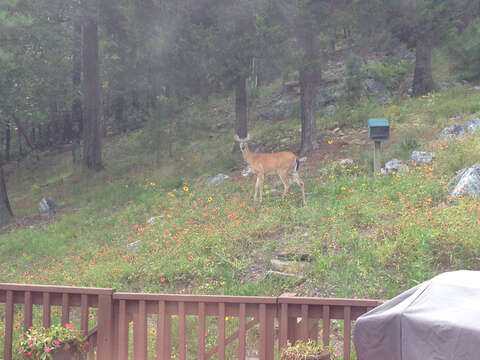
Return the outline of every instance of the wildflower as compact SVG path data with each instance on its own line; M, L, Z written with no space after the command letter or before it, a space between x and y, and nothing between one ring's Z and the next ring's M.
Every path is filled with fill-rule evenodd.
M264 189L268 189L269 187L266 183L264 186Z
M72 328L72 324L71 323L67 323L66 325L65 323L65 328L69 329Z
M212 202L213 200L212 196L211 198L210 196L207 200L207 202Z
M190 189L186 186L184 186L183 190L186 192L190 191L188 190Z
M18 348L18 351L23 351L24 347L22 346Z
M46 351L47 353L51 351L53 349L50 347L46 347L45 349L45 353Z
M333 144L333 140L329 140L326 142L330 145Z

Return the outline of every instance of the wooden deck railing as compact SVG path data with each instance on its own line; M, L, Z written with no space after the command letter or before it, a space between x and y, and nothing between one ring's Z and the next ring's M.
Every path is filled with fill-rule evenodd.
M114 360L172 359L236 359L257 358L263 360L274 360L276 352L289 341L313 339L321 339L325 345L342 342L343 359L350 360L351 338L351 324L357 317L380 304L377 300L317 298L305 298L289 296L273 297L247 297L145 294L115 292L111 289L5 284L0 284L0 302L5 304L5 330L3 359L11 360L15 313L23 312L23 330L32 325L35 316L46 327L50 326L52 319L51 306L60 306L59 323L64 324L70 322L72 309L78 309L75 321L80 322L80 330L89 334L90 344L89 359ZM89 309L97 309L96 326L89 329ZM34 305L40 305L40 309L34 309Z

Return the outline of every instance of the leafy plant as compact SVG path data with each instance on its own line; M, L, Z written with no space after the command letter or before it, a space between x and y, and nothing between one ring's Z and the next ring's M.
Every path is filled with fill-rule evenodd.
M389 87L394 87L398 85L398 79L402 76L408 73L409 68L409 64L407 60L395 60L387 62L376 62L369 64L365 66L365 70L369 76L375 79Z
M324 347L322 343L317 343L312 340L306 342L302 341L298 341L294 344L288 343L286 347L282 349L280 360L323 360L332 359L332 355L330 351Z
M65 327L56 325L49 328L39 327L31 327L28 331L21 335L16 345L16 352L17 358L39 360L53 359L52 355L55 350L62 349L76 354L79 359L83 358L87 350L88 342L83 334L73 328L71 324L66 324Z

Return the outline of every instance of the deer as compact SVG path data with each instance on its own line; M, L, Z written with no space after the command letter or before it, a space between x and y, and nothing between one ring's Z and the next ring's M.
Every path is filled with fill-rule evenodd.
M265 174L276 172L280 178L284 186L283 199L287 195L289 187L288 180L288 174L291 173L294 181L301 187L303 204L305 206L306 204L304 188L304 184L298 174L298 170L300 162L296 155L291 152L261 153L251 153L248 147L248 141L252 139L249 133L247 137L242 139L236 133L234 136L234 140L239 143L240 148L244 161L248 164L251 169L257 176L255 188L254 201L257 201L257 194L259 193L260 203L262 200L264 177Z

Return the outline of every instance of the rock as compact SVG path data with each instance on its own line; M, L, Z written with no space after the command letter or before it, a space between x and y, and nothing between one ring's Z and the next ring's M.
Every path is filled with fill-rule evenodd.
M456 184L451 193L451 197L456 197L468 193L478 196L480 196L480 164L476 164L468 168L463 169L457 172L456 179Z
M305 268L306 264L301 262L287 261L283 261L276 259L271 259L270 261L273 270L289 274L296 274L300 272Z
M346 159L342 159L337 162L341 165L344 165L349 166L347 165L351 165L355 162L353 160L349 158L344 158Z
M230 177L221 173L215 176L208 181L208 184L216 186L217 185L223 182Z
M331 104L325 107L322 112L323 112L323 115L328 116L332 116L336 113L337 107L335 105Z
M163 218L166 216L162 214L157 216L151 217L147 220L147 223L151 225L151 224L155 223L158 219Z
M375 98L379 100L380 104L389 104L392 100L392 96L388 88L382 83L372 78L368 78L363 81L362 86L363 84L362 94L363 96L371 98L371 97Z
M299 103L298 99L290 100L281 99L275 103L269 110L259 115L266 120L277 121L287 119L295 116L299 110Z
M477 131L480 126L480 118L476 118L469 120L465 125L465 129L466 129L468 133L473 133Z
M127 244L127 250L134 253L136 252L142 243L142 240L140 239L131 243Z
M427 164L432 162L434 157L434 153L428 152L417 151L413 151L411 157L412 161L416 163L417 164Z
M296 95L300 94L300 82L298 81L288 81L290 82L285 82L283 86L283 90L284 94L289 95L287 94L292 94Z
M248 166L246 167L241 171L241 175L245 177L252 173L253 173L252 169Z
M39 207L40 215L44 217L51 217L55 215L56 211L57 205L54 199L50 197L43 197L39 203Z
M463 126L459 124L455 124L448 127L445 127L442 131L440 136L444 139L461 138L466 136L467 134Z
M316 96L316 107L317 109L321 109L335 102L341 98L344 93L344 90L340 87L321 87L317 89Z
M381 169L381 173L384 174L390 174L393 172L404 172L408 171L408 166L403 161L396 159L392 159L385 164L385 168Z

